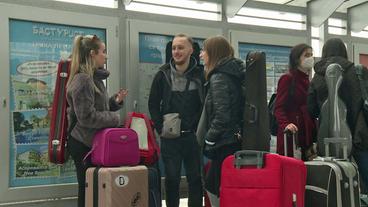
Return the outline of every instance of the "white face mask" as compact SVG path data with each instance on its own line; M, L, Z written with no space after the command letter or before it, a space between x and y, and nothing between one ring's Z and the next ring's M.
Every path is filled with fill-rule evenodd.
M303 62L301 63L301 67L305 70L311 70L313 68L314 64L314 59L312 55L311 57L305 58Z

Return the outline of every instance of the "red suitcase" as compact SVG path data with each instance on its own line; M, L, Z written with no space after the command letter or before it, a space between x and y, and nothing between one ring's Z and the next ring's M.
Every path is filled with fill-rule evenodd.
M222 165L220 193L220 206L225 207L304 207L304 197L306 181L306 167L302 161L292 158L264 152L254 151L239 151L225 159Z
M68 80L70 68L70 62L68 61L61 60L58 65L57 77L56 79L52 109L48 147L49 161L56 164L62 164L66 162L65 150L67 135L67 129L68 125L66 113L67 104L66 97L66 85Z
M155 135L152 127L152 123L146 114L133 112L129 112L127 117L125 121L125 126L126 128L130 128L136 131L138 135L140 155L141 163L147 165L152 165L158 161L160 151L158 145L157 146Z

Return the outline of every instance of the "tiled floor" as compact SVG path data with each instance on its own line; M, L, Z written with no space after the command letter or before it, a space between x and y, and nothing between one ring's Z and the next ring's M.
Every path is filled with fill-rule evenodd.
M185 199L180 199L180 207L187 207L188 205L187 198L183 198ZM166 207L165 200L163 200L162 203L162 207Z

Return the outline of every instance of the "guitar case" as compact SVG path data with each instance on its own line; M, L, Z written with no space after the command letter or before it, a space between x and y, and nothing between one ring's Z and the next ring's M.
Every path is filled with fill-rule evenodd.
M243 131L242 142L242 149L245 150L270 151L270 145L269 120L267 101L266 70L266 56L264 52L260 52L248 52L246 59L246 64L245 79L244 84L241 84L245 87L244 94L245 100L243 112L243 126L242 133Z
M56 164L63 164L66 162L67 158L66 148L68 132L67 107L66 92L66 87L69 76L70 68L70 61L61 60L58 65L58 69L54 93L52 108L52 112L48 145L48 153L50 162Z

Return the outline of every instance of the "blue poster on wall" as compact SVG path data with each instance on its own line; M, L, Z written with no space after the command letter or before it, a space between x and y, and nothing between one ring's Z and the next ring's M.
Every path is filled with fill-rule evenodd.
M166 44L173 39L173 36L161 35L150 34L144 33L139 33L139 62L141 63L145 62L146 63L150 63L163 64L165 61L165 54Z
M48 162L48 139L50 124L51 108L56 77L57 65L60 59L65 59L71 54L73 38L77 35L95 34L105 42L106 38L106 33L105 29L88 28L37 22L18 20L9 20L10 42L10 125L12 126L10 132L10 187L41 185L60 184L76 182L76 178L74 166L71 160L66 163L62 166L55 165Z
M288 70L289 58L291 47L285 46L280 46L260 44L248 43L239 43L239 58L245 61L248 52L253 51L260 51L265 52L266 56L266 60L267 88L268 98L276 91L277 85L278 80L280 76Z
M166 58L166 44L173 39L174 36L168 35L161 35L145 33L139 33L139 62L142 63L149 63L162 64L165 62ZM200 38L193 38L193 41L198 43L200 47L201 49L203 44L204 39Z

